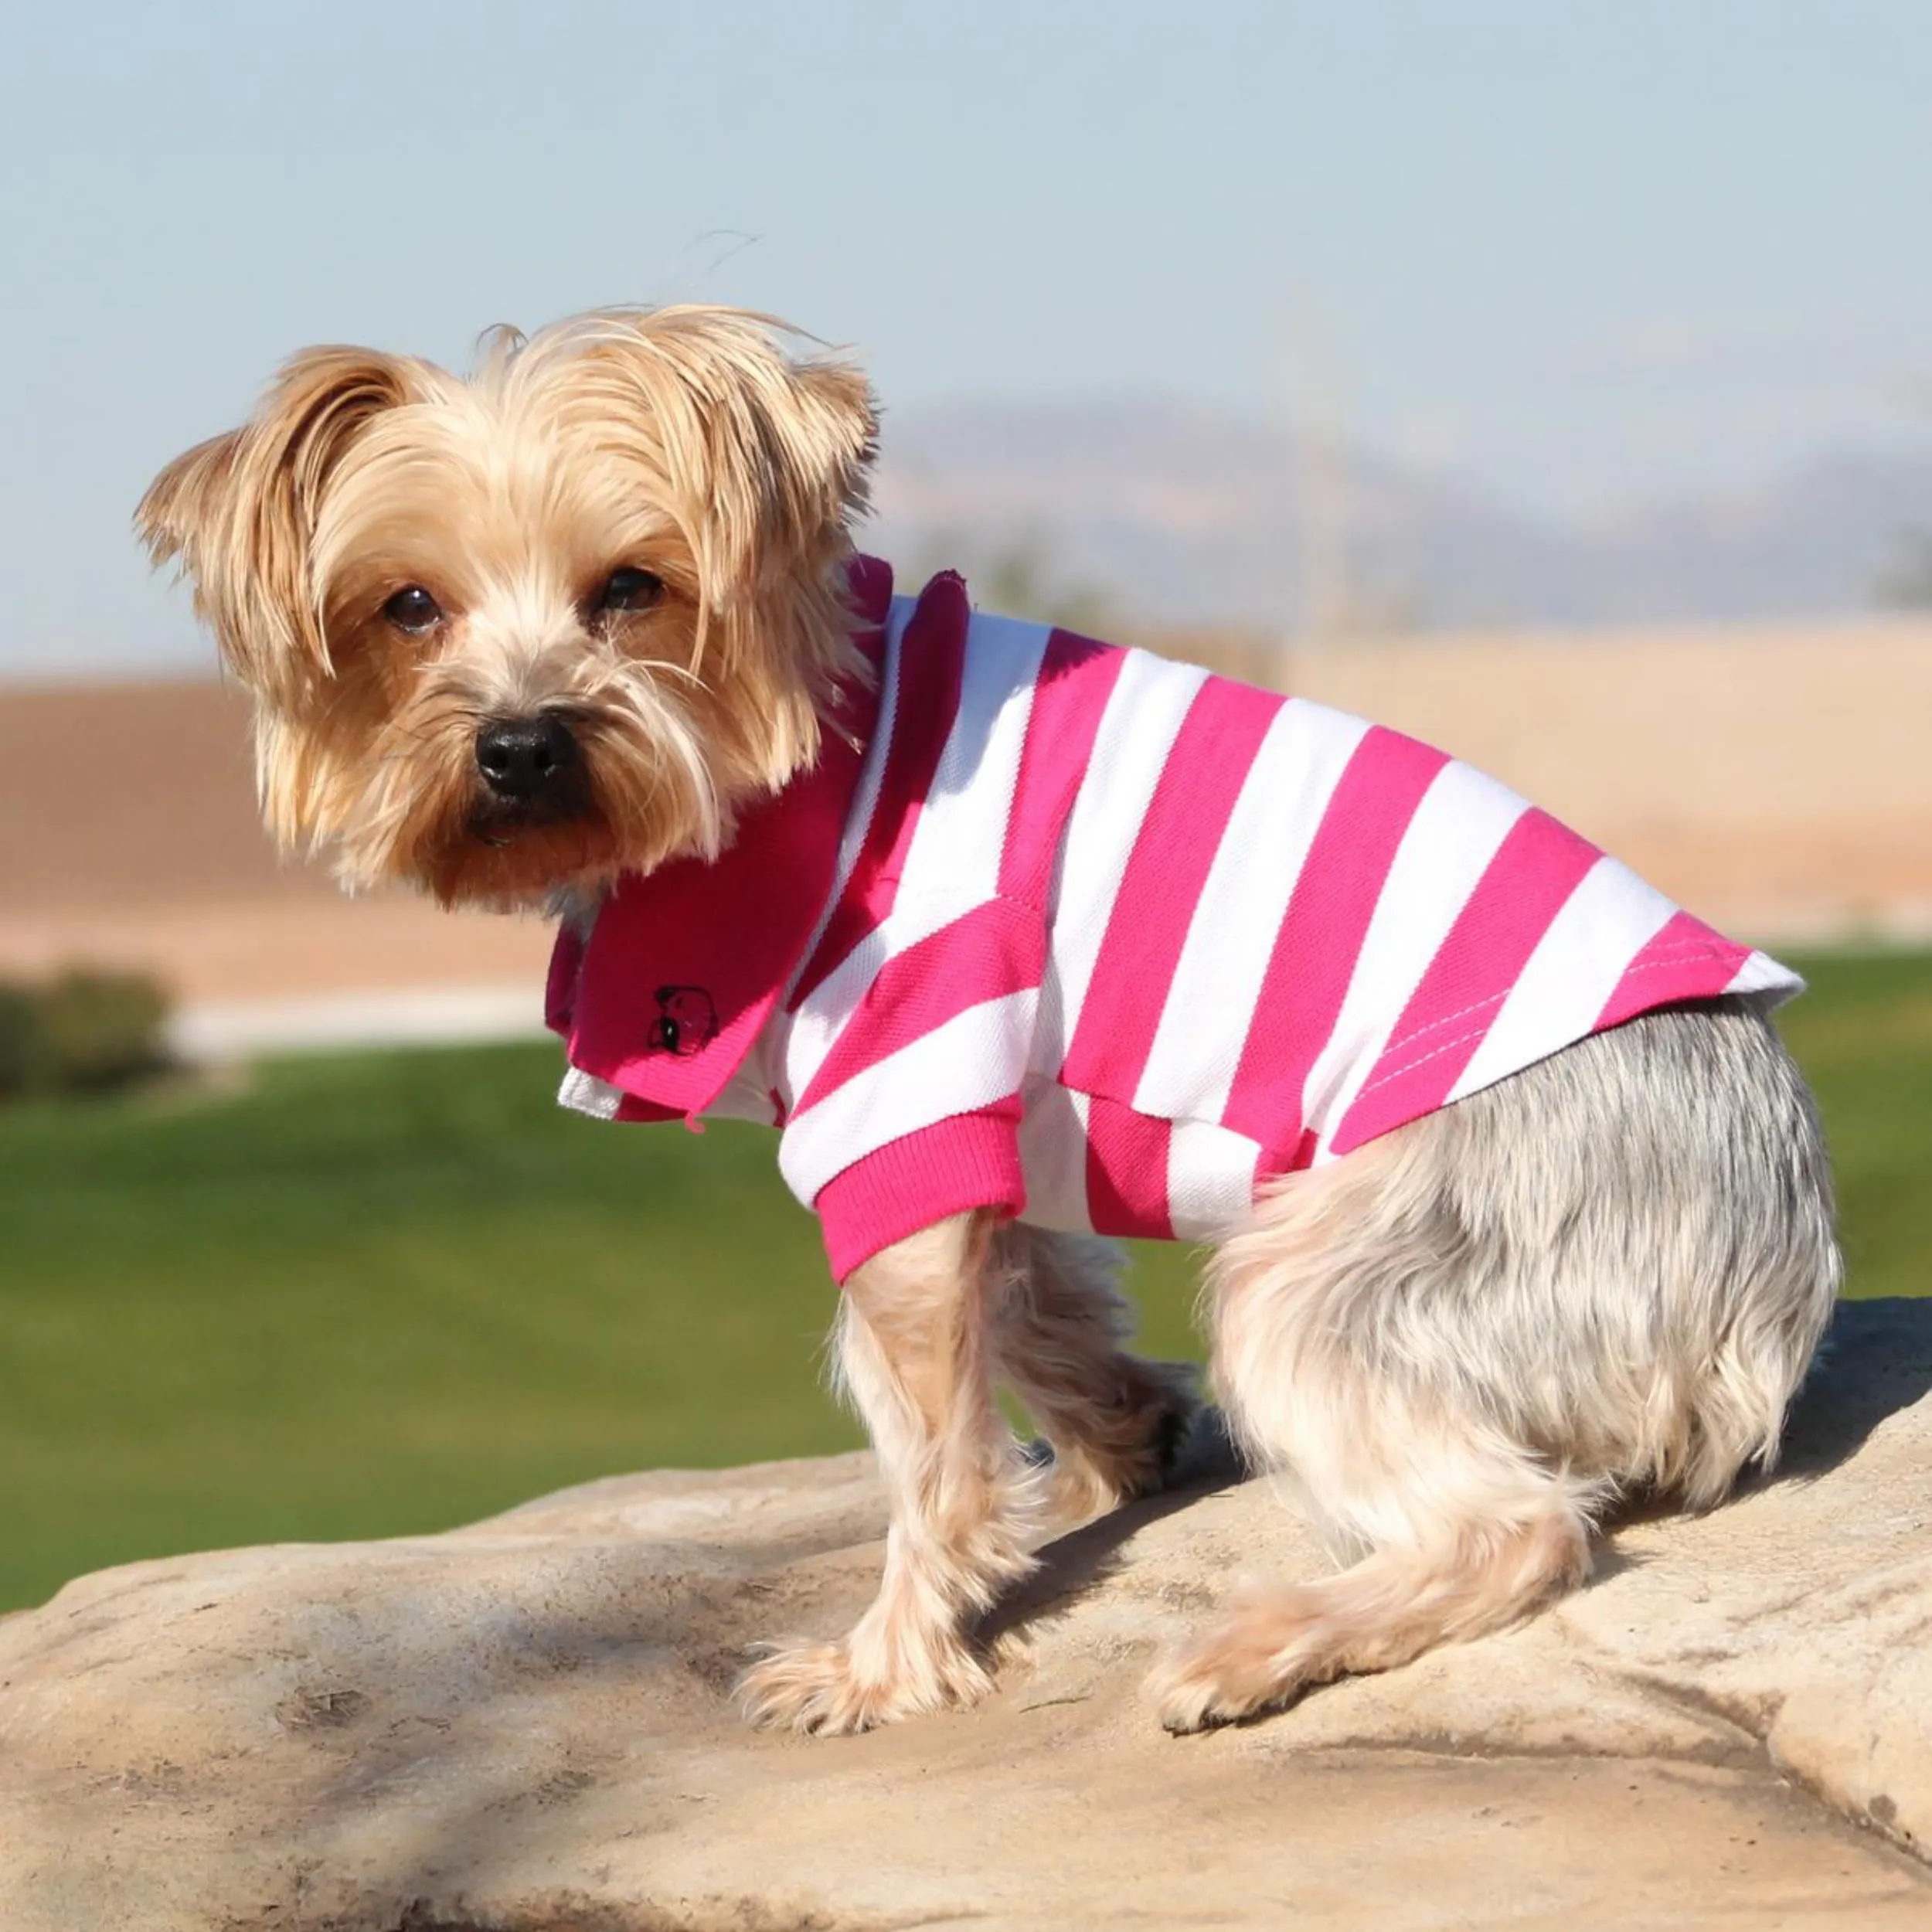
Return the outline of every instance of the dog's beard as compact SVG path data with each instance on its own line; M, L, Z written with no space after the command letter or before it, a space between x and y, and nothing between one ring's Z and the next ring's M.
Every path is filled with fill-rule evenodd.
M539 709L559 718L572 733L580 760L566 783L527 802L502 799L484 781L475 758L478 730L504 708L460 676L428 675L417 695L385 718L358 756L324 782L334 800L301 816L330 821L338 876L355 889L398 880L423 886L444 903L509 906L545 903L560 893L594 890L625 869L648 870L680 855L716 856L729 832L729 818L696 717L676 689L686 675L668 666L611 660L543 696Z

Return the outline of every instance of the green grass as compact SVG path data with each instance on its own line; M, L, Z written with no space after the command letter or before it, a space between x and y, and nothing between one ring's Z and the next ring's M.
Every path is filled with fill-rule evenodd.
M229 1543L388 1534L445 1526L579 1479L657 1464L712 1464L842 1448L859 1438L819 1386L819 1345L835 1308L814 1226L778 1182L770 1134L749 1129L605 1128L553 1106L556 1056L543 1046L285 1062L263 1068L246 1087L18 1107L0 1114L0 1607L36 1600L71 1575L112 1562ZM1791 1012L1788 1033L1819 1090L1839 1168L1853 1293L1918 1293L1932 1244L1932 1196L1922 1176L1932 1134L1932 955L1808 961L1815 991ZM1148 1345L1165 1353L1188 1349L1189 1256L1177 1249L1143 1249L1134 1270Z

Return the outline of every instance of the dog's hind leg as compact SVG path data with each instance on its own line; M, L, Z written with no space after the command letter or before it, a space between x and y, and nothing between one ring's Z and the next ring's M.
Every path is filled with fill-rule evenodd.
M1206 1631L1180 1645L1158 1666L1151 1686L1162 1720L1170 1730L1187 1733L1291 1702L1301 1691L1342 1675L1388 1670L1441 1643L1473 1638L1514 1624L1580 1582L1589 1569L1589 1534L1604 1490L1539 1465L1502 1441L1457 1434L1418 1418L1406 1430L1389 1416L1383 1430L1364 1429L1353 1447L1357 1467L1374 1458L1410 1460L1409 1470L1389 1469L1387 1488L1379 1496L1365 1487L1355 1499L1363 1517L1379 1515L1386 1538L1340 1573L1306 1583L1249 1586Z
M1764 1015L1744 1001L1659 1011L1604 1033L1270 1192L1211 1266L1217 1375L1234 1429L1255 1458L1284 1471L1349 1569L1313 1583L1257 1588L1160 1667L1154 1688L1164 1722L1179 1730L1249 1716L1344 1672L1388 1668L1437 1644L1506 1627L1582 1578L1594 1520L1620 1491L1647 1486L1708 1507L1748 1461L1773 1458L1785 1412L1829 1315L1839 1277L1825 1159L1809 1096Z
M1602 1488L1575 1481L1488 1420L1450 1384L1412 1383L1380 1297L1391 1292L1388 1269L1431 1265L1399 1238L1400 1164L1372 1147L1341 1166L1294 1183L1264 1205L1257 1228L1225 1247L1211 1269L1217 1376L1230 1420L1253 1461L1279 1471L1333 1549L1360 1559L1337 1574L1301 1583L1248 1584L1209 1628L1162 1661L1150 1688L1168 1730L1189 1732L1290 1702L1303 1690L1343 1674L1391 1668L1439 1643L1507 1626L1580 1579L1588 1567L1588 1536ZM1452 1268L1462 1260L1452 1249L1433 1264Z
M1186 1365L1147 1361L1126 1349L1132 1315L1117 1285L1123 1258L1116 1244L1098 1238L1053 1233L1013 1223L995 1236L994 1265L1001 1277L994 1339L1000 1379L1018 1395L1054 1450L1051 1508L1057 1523L1083 1521L1124 1501L1159 1489L1168 1476L1196 1406L1195 1371Z
M1044 1474L1025 1464L994 1400L992 1329L1002 1280L993 1260L993 1217L977 1213L954 1217L882 1251L845 1281L836 1341L839 1376L869 1430L887 1491L891 1516L879 1596L844 1641L831 1645L790 1641L777 1645L740 1682L740 1702L753 1721L821 1733L859 1731L910 1715L974 1701L990 1687L990 1678L965 1632L972 1619L1032 1566L1029 1545L1044 1506Z

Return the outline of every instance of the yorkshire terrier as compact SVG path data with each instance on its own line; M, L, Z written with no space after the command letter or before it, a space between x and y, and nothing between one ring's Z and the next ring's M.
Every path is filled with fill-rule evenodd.
M253 694L264 815L280 841L326 850L350 887L400 878L454 902L559 910L549 1010L570 1046L566 1102L617 1121L747 1115L777 1126L784 1175L821 1219L841 1295L838 1371L875 1444L892 1512L879 1597L842 1639L774 1645L740 1685L754 1719L836 1733L975 1699L990 1687L978 1620L1032 1566L1043 1532L1160 1486L1193 1410L1186 1372L1128 1353L1113 1235L1212 1241L1206 1294L1218 1393L1252 1463L1287 1474L1343 1566L1318 1580L1254 1585L1155 1668L1158 1713L1177 1732L1245 1718L1318 1684L1512 1624L1581 1580L1603 1512L1635 1490L1713 1505L1749 1461L1768 1466L1840 1280L1827 1162L1811 1099L1766 1015L1798 982L1764 955L1726 941L1492 781L1399 734L1154 656L972 611L956 577L906 597L852 543L876 445L868 383L764 317L686 307L600 314L488 342L473 376L359 348L316 348L288 362L250 420L172 463L138 512L155 560L179 560L229 667ZM995 1400L1006 1385L1052 1444L1047 1465L1019 1451Z

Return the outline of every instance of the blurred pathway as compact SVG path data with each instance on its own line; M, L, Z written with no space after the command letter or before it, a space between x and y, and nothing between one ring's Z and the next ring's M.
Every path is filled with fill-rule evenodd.
M271 1054L406 1046L450 1045L533 1039L543 1036L542 984L528 980L517 983L347 992L297 998L196 1002L179 1008L168 1026L168 1043L176 1058L199 1063L219 1063Z

